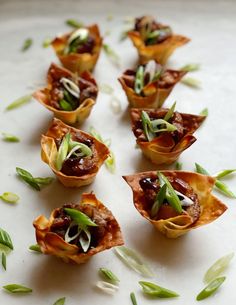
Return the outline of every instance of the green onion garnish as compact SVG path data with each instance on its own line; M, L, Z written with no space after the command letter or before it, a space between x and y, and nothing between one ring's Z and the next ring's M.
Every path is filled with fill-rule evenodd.
M34 251L40 253L42 253L40 246L38 244L34 244L34 245L29 246L29 250Z
M181 80L181 84L182 83L188 86L196 89L200 88L200 83L201 85L200 81L194 78L190 77L185 77Z
M135 292L131 292L130 294L130 298L132 302L133 305L138 305L137 302L136 297L134 293Z
M160 184L161 188L165 183L167 187L166 192L166 198L169 203L173 208L174 210L180 214L181 214L183 210L181 204L180 200L174 189L169 181L161 172L157 172L157 175L159 179Z
M165 121L169 121L169 120L173 115L175 110L176 104L176 102L174 102L172 106L170 107L172 108L169 108L167 113L166 114L164 118Z
M208 108L204 108L199 114L199 115L206 116L207 118L209 111L208 113Z
M115 66L120 67L120 58L116 52L107 44L103 44L103 49L106 55L109 57L111 61Z
M134 90L136 94L140 95L143 89L144 85L144 68L143 66L139 66L136 72L134 87Z
M180 295L175 292L168 289L162 287L150 282L140 281L139 283L141 286L144 293L145 294L149 296L160 298L170 298L177 297Z
M160 189L156 196L154 203L151 209L151 217L154 217L158 212L158 211L163 203L165 198L166 198L166 194L167 186L165 183Z
M6 107L6 110L11 110L19 107L25 104L30 102L32 98L32 96L31 95L27 95L22 97L21 97L16 100L10 104Z
M6 202L9 203L15 203L20 199L19 196L13 193L9 192L4 192L1 196L0 194L0 199L1 199Z
M233 252L224 256L219 259L209 268L205 274L204 279L205 282L208 283L209 283L220 275L226 269L233 258L234 257L234 253Z
M50 38L45 38L42 43L42 47L44 48L48 48L51 44L52 43L52 39Z
M193 64L188 64L184 66L181 68L179 69L182 71L191 72L198 71L200 68L200 64L192 63Z
M226 278L227 277L218 277L211 282L197 295L196 300L199 301L209 297L210 296L222 285Z
M14 249L12 242L12 241L9 234L4 230L0 228L0 244L9 248L12 250Z
M50 184L54 179L51 177L39 178L41 177L33 177L31 173L26 170L22 169L23 168L16 167L16 171L19 177L33 188L39 191L40 191L41 187L41 186Z
M2 136L4 141L9 142L19 142L20 140L19 138L13 135L8 133L2 132Z
M226 170L223 170L218 173L214 175L215 178L220 179L231 174L232 173L236 172L236 169L230 169Z
M100 273L105 279L114 284L116 284L120 281L118 277L110 270L106 268L100 268L99 271Z
M27 50L32 46L33 42L34 41L30 38L29 38L25 40L21 49L22 52L23 50L23 52Z
M179 162L176 162L175 167L176 170L182 170L183 163Z
M74 19L68 19L67 21L66 19L66 23L69 27L70 26L74 28L80 28L84 26L83 22L78 21Z
M65 303L66 298L64 297L59 299L52 305L64 305Z
M108 84L102 83L104 84L99 84L99 90L103 93L110 95L114 93L114 89Z
M9 284L4 286L3 285L3 289L4 289L11 293L31 293L32 291L32 289L18 284Z
M5 271L6 269L6 256L5 252L2 252L2 265L4 269Z
M153 277L153 273L147 264L143 262L143 260L138 253L131 249L124 246L117 246L119 247L115 247L114 250L118 257L129 267L138 273L144 276L151 277Z
M70 103L65 100L66 99L61 99L59 102L60 108L65 111L72 111L73 109Z
M119 288L119 286L113 284L108 282L102 281L98 281L96 285L96 287L103 291L104 292L108 294L114 294Z
M97 226L97 224L91 220L88 216L80 211L79 211L75 209L68 208L64 208L65 212L79 225L82 227L87 226Z

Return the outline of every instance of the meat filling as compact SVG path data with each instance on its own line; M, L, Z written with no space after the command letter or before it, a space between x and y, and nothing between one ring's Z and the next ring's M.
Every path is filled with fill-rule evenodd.
M190 185L181 179L170 176L167 174L165 174L174 189L179 192L188 197L194 203L189 206L182 206L184 213L189 214L192 218L193 222L197 221L200 216L200 207L198 197L196 193L195 193ZM151 214L151 209L155 201L156 196L160 189L160 185L157 179L148 177L140 180L139 183L142 189L144 196L145 202L145 206L150 216ZM157 214L152 218L156 220L163 219L167 219L179 215L169 204L165 199L163 204L160 208ZM180 201L182 200L181 195L178 195Z

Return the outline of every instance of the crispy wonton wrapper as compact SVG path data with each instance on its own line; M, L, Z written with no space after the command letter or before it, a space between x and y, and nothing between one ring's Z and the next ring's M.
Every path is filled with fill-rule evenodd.
M159 136L151 141L142 141L138 139L136 140L137 144L140 148L145 156L149 159L155 164L159 165L164 164L166 165L171 164L177 160L181 153L193 144L197 139L192 135L199 127L204 120L206 116L194 115L190 114L180 113L183 120L183 124L185 131L184 136L176 144L171 134L172 133L164 132ZM148 109L139 109L133 108L130 111L132 123L132 129L135 130L135 123L141 119L141 114L142 110L145 110L148 114ZM166 111L167 113L167 109L161 109L155 111Z
M126 70L120 78L118 78L119 82L121 83L122 87L126 94L128 100L131 107L140 108L160 108L171 92L174 87L182 78L187 72L183 71L171 70L169 69L168 71L177 73L178 75L179 76L175 78L175 82L171 85L167 86L166 88L162 88L158 86L158 81L155 81L150 83L146 85L143 89L145 96L141 96L135 93L134 89L128 86L125 81L125 78L127 74L130 70Z
M49 254L54 255L60 258L64 261L67 262L80 264L85 262L92 256L100 252L113 247L121 245L124 243L119 225L112 213L98 200L94 194L83 193L82 198L80 205L86 204L90 204L98 209L102 216L108 223L105 235L104 236L97 247L89 249L89 251L85 253L81 253L76 245L67 243L64 239L55 233L54 232L50 232L50 228L53 222L55 214L58 209L53 210L49 219L42 215L38 217L34 220L33 224L36 230L36 238L41 250L45 254Z
M102 38L100 34L98 26L95 24L90 26L86 27L89 31L90 35L95 39L95 45L93 49L92 53L79 53L63 54L65 48L67 43L68 38L72 32L56 38L52 41L52 45L57 55L63 66L72 71L72 72L76 72L80 74L84 71L93 71L94 68L99 57L102 45Z
M212 189L215 183L215 179L209 176L202 175L197 173L181 171L161 171L164 175L167 173L186 182L191 186L198 197L201 210L200 216L196 222L193 222L191 216L186 213L167 219L163 219L157 220L151 219L147 210L143 191L138 182L143 178L147 177L156 178L158 173L154 170L149 172L145 172L123 177L132 189L134 205L141 215L149 221L163 234L169 238L176 238L186 233L191 230L212 222L222 215L226 211L227 207L217 198L211 194Z
M149 60L153 59L157 61L157 62L161 64L165 64L175 49L187 43L190 39L186 37L180 35L176 35L174 34L169 37L162 42L152 45L145 45L145 43L142 38L139 32L135 31L131 31L127 33L129 37L132 41L137 50L138 51L140 64L144 64L148 62Z
M53 80L60 79L63 77L68 78L68 77L76 80L76 76L68 70L60 67L52 63L48 71L47 78L48 83L47 87L39 90L34 93L33 97L49 110L53 112L56 117L61 120L67 124L74 125L72 124L78 125L84 122L84 121L89 115L96 100L97 99L87 98L73 111L66 111L54 108L50 102L50 92L52 89ZM82 78L92 83L97 89L97 85L95 80L92 76L88 71L84 71L80 76Z
M99 169L103 163L107 158L109 154L109 150L104 144L100 142L90 135L78 129L69 126L65 124L61 121L54 118L51 125L47 131L46 135L42 135L41 140L41 157L44 162L47 163L62 184L67 187L79 187L90 184L93 182ZM68 131L72 134L81 134L84 138L92 140L94 149L93 148L94 161L96 165L96 169L91 172L91 173L80 176L68 176L57 170L55 166L57 155L58 150L55 141L57 139L61 139Z

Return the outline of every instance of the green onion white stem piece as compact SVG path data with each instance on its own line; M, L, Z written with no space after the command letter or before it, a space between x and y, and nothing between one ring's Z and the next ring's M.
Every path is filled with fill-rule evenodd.
M112 95L110 101L111 108L114 113L117 114L121 113L122 108L121 107L121 102L116 96Z
M23 50L23 52L27 50L32 46L33 42L34 41L30 38L29 38L25 40L21 49L22 52Z
M175 192L178 196L178 198L180 195L181 199L179 197L180 200L181 206L186 206L188 207L194 204L194 202L188 197L182 193L176 190L175 191Z
M162 298L170 298L177 297L180 295L175 292L168 289L162 287L150 282L140 281L139 283L141 286L143 290L144 294L146 294L153 297Z
M103 93L110 95L114 93L114 89L108 84L102 83L103 84L99 84L99 90Z
M185 77L181 80L181 84L182 83L190 87L197 89L199 89L201 84L199 80L191 77Z
M156 73L156 65L157 65L155 61L156 60L150 60L146 65L144 69L144 74L143 79L146 79L148 77L149 82L151 82L153 79Z
M233 252L224 256L219 259L209 268L205 274L204 279L205 283L209 283L220 275L226 269L233 258L234 257L234 253Z
M32 98L32 96L30 95L26 95L24 96L19 98L10 104L6 107L6 110L11 110L19 107L25 104L30 102Z
M144 85L144 68L141 64L141 66L139 66L136 72L134 87L134 90L136 94L140 95L143 89Z
M208 108L204 108L199 114L200 115L207 117L209 113L208 110Z
M30 288L17 284L10 284L3 286L3 290L4 289L9 292L12 293L31 293L33 290Z
M0 199L1 199L6 202L9 203L15 203L20 199L19 196L13 193L9 192L4 192L1 196L0 194Z
M2 265L4 269L5 271L6 269L6 253L4 252L2 252Z
M84 26L85 25L81 22L74 19L68 19L67 21L66 19L66 23L69 27L70 26L74 28L80 28Z
M170 107L172 108L169 108L167 113L166 114L164 118L165 121L169 121L169 120L173 115L175 110L176 104L176 102L174 102L172 106Z
M64 297L59 299L52 305L64 305L65 303L66 298Z
M2 136L4 141L7 142L19 142L20 140L19 138L13 135L8 133L2 132Z
M111 61L115 66L120 67L120 58L118 54L107 44L103 44L103 49L105 53L109 58Z
M187 64L181 68L179 69L182 71L191 72L198 71L200 68L200 64L193 63L191 64Z
M135 294L133 293L135 292L131 292L130 294L130 298L132 302L133 305L138 305Z
M223 283L225 281L226 277L218 277L211 282L197 295L196 300L199 301L200 301L207 298L213 294L214 294Z
M10 235L4 230L0 228L0 245L6 246L7 247L12 250L14 249Z
M75 97L79 99L80 95L80 89L78 85L69 79L64 77L63 76L60 80L60 81L63 85L65 89Z
M110 283L115 284L117 285L117 282L118 284L120 280L119 279L112 271L106 268L100 268L99 270L100 274L106 279L106 281L112 282Z
M73 41L78 39L82 42L85 42L87 39L89 35L89 30L86 28L80 28L76 30L71 34L71 35L68 40L68 44L70 45Z
M29 248L29 250L34 251L40 253L42 253L40 246L37 244L33 244L35 245L31 245Z
M114 294L118 289L119 291L119 286L103 281L98 281L96 285L96 287L103 291L104 292L108 294Z
M119 246L114 248L115 253L116 253L121 260L129 267L138 273L144 276L151 277L155 276L149 267L143 260L138 253L131 249L124 246Z
M83 228L82 234L80 234L79 239L80 244L84 252L87 252L90 246L91 240L91 235L90 231L89 231L86 226L86 228ZM84 236L85 234L85 238Z

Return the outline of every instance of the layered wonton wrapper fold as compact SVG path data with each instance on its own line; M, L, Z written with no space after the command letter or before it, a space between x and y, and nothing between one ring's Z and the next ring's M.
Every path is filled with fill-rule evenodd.
M144 193L139 183L141 179L146 177L157 178L157 171L151 171L149 172L145 172L123 177L132 189L134 205L141 215L149 221L163 234L169 238L176 238L186 233L191 230L212 222L222 215L226 211L227 207L217 198L211 194L212 189L215 183L215 179L209 176L202 175L197 173L181 171L161 171L165 176L165 173L174 177L181 179L192 187L193 191L197 194L201 211L199 218L194 223L191 216L186 213L181 214L171 218L155 220L150 217L145 200Z
M172 85L167 85L164 89L158 85L158 80L151 82L144 86L143 91L145 96L140 95L136 94L135 90L128 85L128 81L129 75L135 76L135 71L131 70L126 70L120 78L118 78L119 82L121 83L122 87L126 94L128 100L131 107L140 108L160 108L171 92L174 87L182 78L187 72L183 71L172 70L168 69L167 72L176 74L175 80Z
M94 206L99 212L102 217L107 221L106 232L102 239L99 243L95 248L90 248L87 253L80 252L78 246L74 244L70 244L66 242L63 238L55 233L50 231L50 228L53 222L56 213L58 209L53 210L49 219L42 215L36 218L33 224L36 230L36 238L42 252L46 254L54 255L62 259L63 261L68 262L80 264L85 262L92 256L100 252L113 247L118 246L123 244L123 240L119 224L118 223L112 213L98 200L94 194L83 193L80 205L87 204Z
M141 35L138 31L131 31L127 33L133 44L136 48L138 52L139 56L139 60L140 64L146 64L149 60L153 59L157 61L157 62L161 64L165 64L166 63L168 59L175 50L177 48L189 42L189 38L179 35L174 34L169 37L162 42L156 44L150 45L145 45L145 43Z
M90 135L78 129L69 126L65 124L61 121L54 118L54 119L46 134L41 136L41 157L44 162L48 164L59 180L64 186L69 187L80 187L92 183L95 178L98 171L101 166L106 159L109 155L109 149L104 144L100 142ZM87 174L80 176L69 176L64 174L56 169L56 162L57 154L58 150L55 141L61 140L69 131L72 136L78 134L85 138L93 141L93 155L95 166L96 164L95 170Z
M91 35L95 41L94 47L91 53L76 53L64 54L64 51L67 45L67 42L70 36L73 32L68 33L64 35L57 37L52 41L52 45L57 55L63 66L73 72L80 74L84 71L93 71L99 57L102 45L102 38L98 26L96 24L86 27L89 31L89 35Z
M93 98L85 98L79 105L75 110L69 111L61 110L56 108L51 105L51 93L53 86L54 81L57 81L64 77L64 78L68 78L72 79L76 84L78 81L78 77L72 73L68 70L60 67L52 63L49 69L47 76L47 80L48 84L46 88L41 89L37 91L33 94L33 97L49 110L53 112L56 117L64 122L64 123L72 125L82 124L89 115L91 111L94 104L95 104L98 90L96 81L88 71L84 71L79 77L83 79L91 84L96 92Z
M159 136L155 138L151 141L144 141L137 138L136 142L142 151L144 155L154 163L158 165L164 164L166 165L171 164L177 160L181 153L193 144L197 139L192 135L199 127L204 120L206 116L194 115L190 114L180 113L182 117L183 121L184 133L183 137L176 143L171 133L169 132L162 132ZM143 109L138 109L132 108L130 111L133 133L136 128L136 123L141 120L141 114L142 110L144 110L149 114L150 112L163 113L162 118L167 113L168 109L161 109L153 110Z

